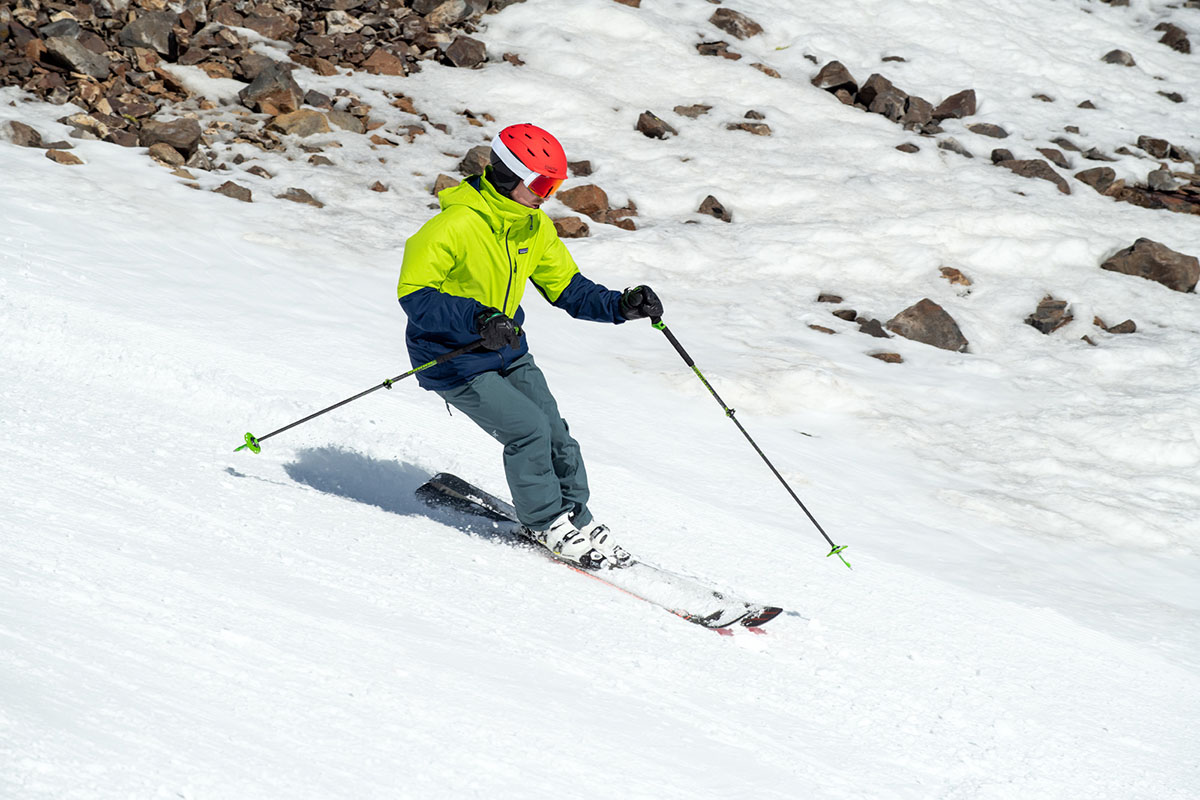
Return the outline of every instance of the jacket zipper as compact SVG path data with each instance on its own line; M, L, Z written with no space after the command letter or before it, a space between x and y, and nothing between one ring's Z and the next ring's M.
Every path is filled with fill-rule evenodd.
M507 305L511 291L512 279L516 271L516 265L512 258L509 246L509 234L511 230L511 226L505 230L505 252L509 267L508 282L506 288L506 293L501 312L508 316Z

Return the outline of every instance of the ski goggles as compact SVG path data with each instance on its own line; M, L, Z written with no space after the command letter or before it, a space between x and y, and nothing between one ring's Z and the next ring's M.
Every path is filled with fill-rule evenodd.
M492 140L491 145L493 152L497 153L505 167L515 174L530 191L543 199L548 198L561 186L565 179L547 176L530 169L513 153L497 134Z

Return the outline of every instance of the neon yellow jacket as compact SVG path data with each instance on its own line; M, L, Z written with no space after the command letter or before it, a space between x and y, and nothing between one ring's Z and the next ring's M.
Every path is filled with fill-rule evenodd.
M625 321L619 310L619 294L584 278L545 212L529 208L498 193L484 176L474 176L438 194L442 210L406 241L398 287L398 297L409 319L406 340L415 367L477 339L476 316L486 307L498 309L522 326L525 312L520 307L527 280L550 302L578 318L616 323ZM432 389L453 387L486 370L502 368L529 350L524 336L519 347L469 353L417 374L420 385Z

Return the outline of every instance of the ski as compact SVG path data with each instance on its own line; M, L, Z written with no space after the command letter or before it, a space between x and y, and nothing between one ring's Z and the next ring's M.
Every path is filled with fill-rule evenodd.
M511 504L450 473L439 473L417 488L416 495L431 507L450 510L485 521L515 544L536 550L547 558L644 601L661 607L690 622L728 634L733 626L748 628L756 631L781 613L782 608L751 603L716 590L695 579L634 559L619 568L585 569L575 564L557 559L546 549L533 543L525 536Z

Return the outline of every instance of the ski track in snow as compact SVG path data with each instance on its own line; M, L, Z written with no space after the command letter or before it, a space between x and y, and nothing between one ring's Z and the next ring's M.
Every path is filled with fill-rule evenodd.
M299 74L305 88L349 87L385 110L377 89L403 90L436 121L467 108L534 120L561 135L570 157L591 158L615 206L633 198L641 211L636 235L601 226L570 247L587 275L614 287L645 280L666 298L669 325L855 566L845 570L659 334L646 327L576 324L528 294L530 341L587 456L596 511L639 556L788 610L761 635L719 636L423 509L410 492L434 471L449 470L505 494L494 442L408 381L265 442L262 454L232 453L245 429L263 434L408 369L394 289L402 239L432 212L414 197L487 134L467 126L425 136L386 163L348 134L333 171L247 150L277 176L248 206L185 188L138 152L79 140L86 167L66 168L0 141L0 448L7 495L0 504L0 798L527 797L582 798L1193 798L1200 795L1200 588L1197 298L1094 268L1104 256L1143 235L1200 254L1200 230L1192 219L1115 204L1079 186L1071 198L983 163L995 143L946 124L978 156L973 163L926 145L913 157L891 149L911 135L810 89L807 54L843 60L861 82L875 69L931 101L970 85L981 93L978 118L1013 128L1001 146L1027 150L1087 119L1082 138L1108 152L1146 132L1200 148L1183 114L1153 92L1200 81L1194 62L1153 42L1168 4L1143 0L1128 8L1030 0L1011 10L916 2L835 2L797 12L779 0L747 0L737 6L769 30L734 46L743 63L695 56L696 33L716 40L708 2L527 1L485 21L489 52L519 51L528 65L462 72L430 66L408 80ZM971 341L970 354L949 354L902 340L867 340L812 300L834 290L861 313L884 320L926 295L947 306ZM663 143L631 131L638 112L699 101L715 108ZM1049 338L1020 323L1046 293L1071 301L1076 322ZM62 107L11 105L2 91L0 123L17 117L60 139ZM1083 345L1092 316L1137 320L1139 333ZM682 225L710 191L734 211L735 224ZM775 131L763 141L722 130L753 106ZM270 199L285 186L304 185L330 205L320 211ZM1096 60L1117 45L1134 51L1140 68L1121 72ZM941 263L961 267L976 283L965 295L936 276ZM1143 177L1147 159L1113 164L1124 178ZM881 347L903 354L901 367L865 357ZM776 82L746 65L758 59L785 74ZM369 177L391 182L387 196L365 191Z

